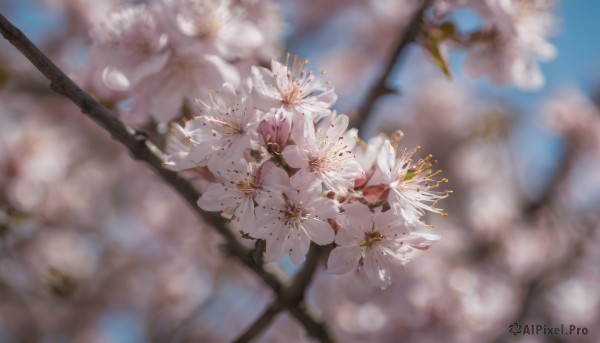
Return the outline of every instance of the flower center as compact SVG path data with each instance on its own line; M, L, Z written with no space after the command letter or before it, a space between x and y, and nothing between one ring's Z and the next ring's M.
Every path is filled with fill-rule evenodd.
M313 156L309 157L308 165L311 172L319 172L323 170L325 163L325 159L321 157L317 156Z
M235 184L237 189L246 194L249 194L254 192L256 187L255 186L255 185L248 181L241 181Z
M366 234L365 232L365 237L363 243L360 244L361 248L365 251L369 250L372 246L374 244L381 241L386 239L387 238L380 233L378 232L367 232Z
M302 91L296 81L292 81L289 86L288 88L283 95L283 97L281 101L284 105L293 105L299 103L302 98Z
M304 221L307 217L307 213L302 207L287 201L285 206L280 212L282 216L282 221L287 225L294 226L294 227L298 225Z

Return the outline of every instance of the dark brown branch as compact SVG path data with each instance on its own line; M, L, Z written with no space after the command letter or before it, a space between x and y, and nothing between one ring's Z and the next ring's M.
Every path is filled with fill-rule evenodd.
M249 328L236 339L232 343L245 343L249 342L254 338L260 333L267 328L272 321L283 308L282 308L277 300L268 307L265 310L249 327Z
M396 91L389 87L387 83L390 75L396 66L398 60L402 53L409 44L414 42L420 31L422 26L424 13L432 4L433 0L424 0L421 5L412 17L408 25L404 28L403 33L390 54L385 67L367 95L358 112L351 120L350 127L358 128L360 135L364 130L368 119L379 97L386 94L394 93Z
M292 282L285 292L288 301L299 303L304 300L304 294L312 280L314 274L322 258L328 250L330 250L329 246L321 246L311 243L305 264L303 266L295 275Z
M154 169L164 181L173 187L187 202L194 211L208 224L212 227L225 239L227 251L255 273L275 292L278 298L283 297L284 282L282 277L267 270L261 265L257 265L250 251L241 244L219 215L201 210L196 204L200 194L191 183L176 173L163 168L164 154L142 134L138 133L125 125L107 109L80 88L68 77L17 28L8 21L4 16L0 13L0 33L15 47L51 82L50 87L57 92L65 96L80 108L82 112L111 134L113 138L128 148L135 158L146 163ZM333 341L324 325L301 306L290 304L288 309L305 328L308 334L323 342L329 342Z
M297 272L289 286L283 291L281 296L272 303L265 311L235 342L248 342L265 329L268 325L276 316L280 312L286 308L293 307L300 312L305 306L304 301L304 297L306 290L310 284L317 268L323 257L330 248L329 246L321 246L311 243L306 261L302 268ZM315 327L314 330L320 330L320 328ZM307 325L314 325L308 322Z

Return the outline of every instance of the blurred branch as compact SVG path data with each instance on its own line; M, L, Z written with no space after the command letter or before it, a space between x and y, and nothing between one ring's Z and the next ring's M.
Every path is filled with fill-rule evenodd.
M200 194L191 183L174 172L163 168L164 154L145 135L126 126L107 109L80 88L69 78L16 27L0 13L0 33L14 46L51 82L50 87L55 91L65 96L80 108L82 112L111 134L113 138L128 148L133 157L148 164L159 174L162 179L178 192L205 222L210 225L225 239L227 251L262 279L276 294L278 298L283 298L284 282L282 277L256 264L250 250L245 247L237 240L236 235L227 226L224 220L217 214L203 211L196 204ZM284 301L288 309L305 328L309 335L323 342L329 342L333 341L323 323L319 321L302 306Z
M314 274L322 258L329 249L329 246L321 246L311 243L305 264L303 266L295 275L292 282L285 292L287 300L298 303L303 301L305 292L312 280Z
M583 223L584 228L577 238L572 241L567 249L564 258L542 268L536 275L523 283L522 287L524 295L521 302L519 309L514 318L511 322L516 322L521 324L526 323L535 305L543 295L543 292L554 286L560 282L566 280L566 276L570 271L574 271L585 255L584 253L586 245L595 228L595 223ZM491 342L505 342L506 334L503 332ZM546 310L541 315L545 317L549 314ZM557 339L557 342L562 341Z
M592 234L594 227L594 223L584 223L584 229L571 241L563 258L542 268L536 275L522 282L523 296L519 309L513 322L523 323L527 320L542 293L556 284L559 280L563 280L566 273L575 269L583 256L586 242ZM523 214L526 219L533 224L539 219L540 211L551 206L554 198L572 173L579 156L579 142L576 134L572 133L565 137L567 148L558 164L557 169L551 177L538 199L524 204ZM492 342L504 342L504 333L496 338ZM555 212L559 209L554 209L556 217L563 218L567 217Z
M352 117L349 127L359 128L359 133L364 131L367 120L371 113L379 97L386 94L390 94L396 91L390 88L387 84L389 78L396 65L399 58L406 47L415 40L421 30L425 11L430 7L433 2L432 0L424 0L418 9L413 15L410 21L404 30L402 35L396 44L394 49L391 54L384 69L375 83L371 88L358 112L356 116Z
M202 301L182 320L169 332L163 335L156 334L152 342L162 342L175 343L180 342L184 332L186 328L190 326L194 321L198 319L199 315L207 308L214 304L218 298L218 294L220 290L217 286L215 281L213 278L213 286L209 295L206 300Z
M281 296L272 303L242 335L233 342L237 343L242 342L248 342L265 329L268 325L276 316L280 312L287 307L293 306L299 310L305 307L304 298L306 290L310 284L317 268L322 258L328 252L330 246L319 246L314 243L311 243L306 261L302 268L297 272L289 286L283 291ZM314 329L319 331L319 328Z
M258 317L253 324L249 326L247 330L241 334L238 338L233 341L233 343L245 343L249 342L265 329L267 328L272 321L282 309L278 301L275 301Z
M538 214L544 207L548 206L566 180L568 179L578 159L578 143L576 134L572 134L565 137L567 147L560 160L557 164L557 167L538 198L538 199L529 202L524 209L524 213L526 217L531 218Z

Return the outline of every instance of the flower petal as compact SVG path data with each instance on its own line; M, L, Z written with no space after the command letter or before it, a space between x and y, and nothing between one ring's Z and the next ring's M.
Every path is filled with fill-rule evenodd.
M350 272L356 270L361 253L361 248L358 246L350 246L348 247L338 247L332 250L327 263L327 267L328 271L334 274L345 274Z
M371 283L376 286L383 290L388 287L391 283L391 276L390 269L388 265L387 260L383 253L382 249L381 249L375 245L367 253L364 259L363 270L366 276Z
M282 154L286 162L290 167L295 168L302 168L308 166L308 159L305 151L297 145L290 145L286 146Z
M377 164L380 170L386 175L390 173L392 169L395 164L395 151L391 144L389 140L386 140L383 145L377 159Z
M243 198L240 193L227 188L220 184L211 184L206 192L204 192L200 198L197 203L200 208L207 211L221 211L228 208L232 208L237 206Z
M314 218L310 218L305 220L302 224L302 226L312 241L319 245L325 245L333 242L335 238L335 234L332 227L327 222Z

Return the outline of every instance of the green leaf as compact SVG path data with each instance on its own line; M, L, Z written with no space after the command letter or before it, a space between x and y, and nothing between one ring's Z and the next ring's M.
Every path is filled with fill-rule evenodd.
M436 64L448 79L452 79L451 71L447 62L441 52L439 46L439 42L434 41L430 41L424 46L426 50L433 58Z
M456 35L457 29L453 22L446 22L438 25L433 24L424 26L420 36L418 40L433 59L436 64L448 79L452 79L451 71L449 66L441 51L440 46L445 40L451 39Z

